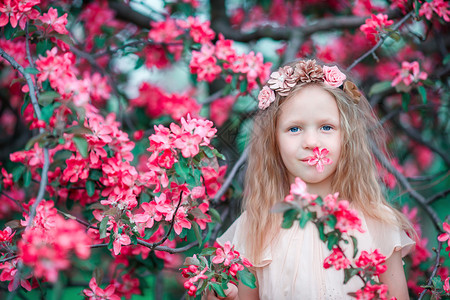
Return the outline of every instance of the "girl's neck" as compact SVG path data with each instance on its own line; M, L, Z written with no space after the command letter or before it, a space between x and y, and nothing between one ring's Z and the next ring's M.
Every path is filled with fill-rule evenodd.
M333 194L332 193L331 183L323 182L319 182L321 183L311 183L307 184L307 189L308 193L313 194L315 194L323 198L329 194Z

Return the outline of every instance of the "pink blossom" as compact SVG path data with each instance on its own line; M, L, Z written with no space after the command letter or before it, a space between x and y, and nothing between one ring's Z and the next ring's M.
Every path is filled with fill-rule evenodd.
M229 117L229 115L236 100L235 96L230 95L222 98L220 98L212 102L210 106L210 120L214 122L215 126L219 127L222 126Z
M41 0L5 0L0 3L0 27L5 26L9 22L14 29L18 23L22 30L23 30L28 19L37 19L39 16L39 12L32 7L40 4Z
M417 83L421 80L425 80L428 76L427 73L420 71L420 67L417 61L410 62L404 61L402 63L402 68L396 71L394 75L394 79L392 81L391 85L396 86L402 84L407 87L413 83Z
M345 269L349 267L350 265L350 260L348 260L340 249L336 247L334 247L331 254L327 257L326 257L324 262L323 265L326 270L332 266L334 266L336 270Z
M11 243L13 236L14 238L15 232L12 232L12 230L9 226L4 229L5 230L0 231L0 243L6 242Z
M376 299L387 300L387 299L388 286L384 284L379 285L377 284L372 285L369 281L369 283L367 283L365 287L357 291L356 292L356 298L357 300Z
M349 230L357 230L360 232L364 232L361 226L361 220L359 219L357 211L349 208L349 202L346 200L341 200L338 202L337 209L333 213L337 220L336 229L338 229L342 232L346 232Z
M450 22L450 14L449 3L444 1L445 0L434 0L430 2L426 1L425 1L421 5L419 12L420 17L421 16L425 15L426 19L431 20L432 20L432 17L434 11L437 15L445 20L445 22Z
M386 271L387 267L384 263L385 263L386 257L380 253L378 249L376 249L376 250L371 253L370 253L366 251L362 251L360 256L359 257L355 262L355 263L358 268L363 268L366 273L371 272L369 273L375 276L378 276Z
M43 15L40 19L43 23L49 25L50 28L61 34L68 34L66 27L68 21L67 18L67 13L62 16L58 18L58 13L56 9L51 7L52 8L49 8L48 12L43 14Z
M120 300L119 296L115 294L115 288L113 284L108 285L105 289L101 289L97 284L95 277L92 277L90 281L89 286L90 289L84 289L83 292L85 296L89 297L89 300L107 299L108 300Z
M115 255L119 255L121 248L122 245L129 245L131 244L131 240L129 236L126 234L121 234L117 233L115 234L114 235L113 250Z
M450 247L450 225L446 222L444 222L443 225L444 233L440 234L438 237L438 241L443 242L447 241L449 249Z
M450 277L447 277L444 282L444 286L443 287L446 293L450 293L450 287L449 280L450 282Z
M229 266L231 262L235 255L233 250L234 246L232 248L231 242L227 241L224 245L222 249L222 247L217 248L216 253L212 260L213 263L218 264L222 263L226 266Z
M211 42L212 39L214 39L215 35L214 31L210 27L210 21L201 22L199 18L195 17L189 16L186 21L180 20L179 19L178 24L183 28L188 30L189 34L192 38L195 43L205 44Z
M346 75L341 72L337 66L334 66L330 67L325 65L324 67L323 65L324 81L325 83L333 87L338 87L342 85L344 80L346 79Z
M197 74L198 81L206 80L207 82L211 82L217 78L222 71L221 67L217 65L217 59L213 55L214 51L214 45L204 44L201 49L201 51L193 51L191 60L189 66L192 74Z
M8 291L12 292L13 290L17 289L18 285L14 286L14 283L17 272L17 263L21 260L19 259L14 259L14 260L3 263L0 264L0 270L3 270L1 274L0 275L0 281L9 281L8 287ZM25 278L27 279L21 278L20 281L20 285L25 289L30 292L32 288L30 283L28 279L32 276L30 275Z
M320 151L318 147L315 147L313 150L314 156L309 157L308 160L308 165L312 166L316 165L316 168L318 172L323 172L324 170L324 165L327 165L332 163L332 159L325 157L329 153L328 149L324 148Z
M376 15L372 14L371 18L367 19L366 18L365 24L364 24L360 26L360 30L365 33L366 37L370 42L374 44L378 41L379 37L378 37L380 32L383 32L384 28L389 26L393 24L393 20L388 20L388 16L385 14L380 13Z
M174 141L174 146L181 150L182 152L183 157L187 158L188 157L193 157L199 153L199 145L203 139L199 136L186 133L179 138Z

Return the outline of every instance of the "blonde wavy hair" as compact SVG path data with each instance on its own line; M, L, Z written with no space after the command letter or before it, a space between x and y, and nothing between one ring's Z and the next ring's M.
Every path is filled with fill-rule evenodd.
M383 195L375 162L371 149L371 140L381 149L385 151L385 133L366 98L362 96L358 104L355 104L343 90L331 87L322 82L306 83L299 82L285 98L277 94L274 102L266 110L259 110L254 119L253 129L249 145L249 155L245 180L242 210L246 212L246 236L249 247L247 251L248 258L255 264L261 262L261 253L274 239L281 226L282 214L271 213L271 208L278 202L282 201L289 192L290 182L278 148L276 136L277 121L284 103L296 95L298 91L309 85L317 85L327 91L335 98L340 116L340 124L342 131L342 144L340 157L332 183L332 192L339 192L340 198L348 200L358 208L366 215L378 220L398 226L404 230L412 237L416 237L416 233L410 222L403 214L388 203ZM384 204L392 209L392 214L387 213L383 208Z

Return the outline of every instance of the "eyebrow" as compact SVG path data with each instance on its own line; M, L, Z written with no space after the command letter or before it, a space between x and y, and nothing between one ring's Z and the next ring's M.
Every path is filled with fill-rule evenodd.
M302 120L293 118L293 119L288 120L282 123L279 124L285 126L290 125L295 125L303 123ZM328 123L339 124L339 120L338 120L334 118L324 118L318 120L318 123Z

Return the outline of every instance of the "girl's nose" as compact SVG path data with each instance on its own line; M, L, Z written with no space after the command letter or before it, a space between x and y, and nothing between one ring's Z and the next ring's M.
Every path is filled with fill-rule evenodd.
M314 132L309 131L305 131L304 133L303 140L303 148L308 149L314 149L315 147L319 147L319 140L317 134Z

